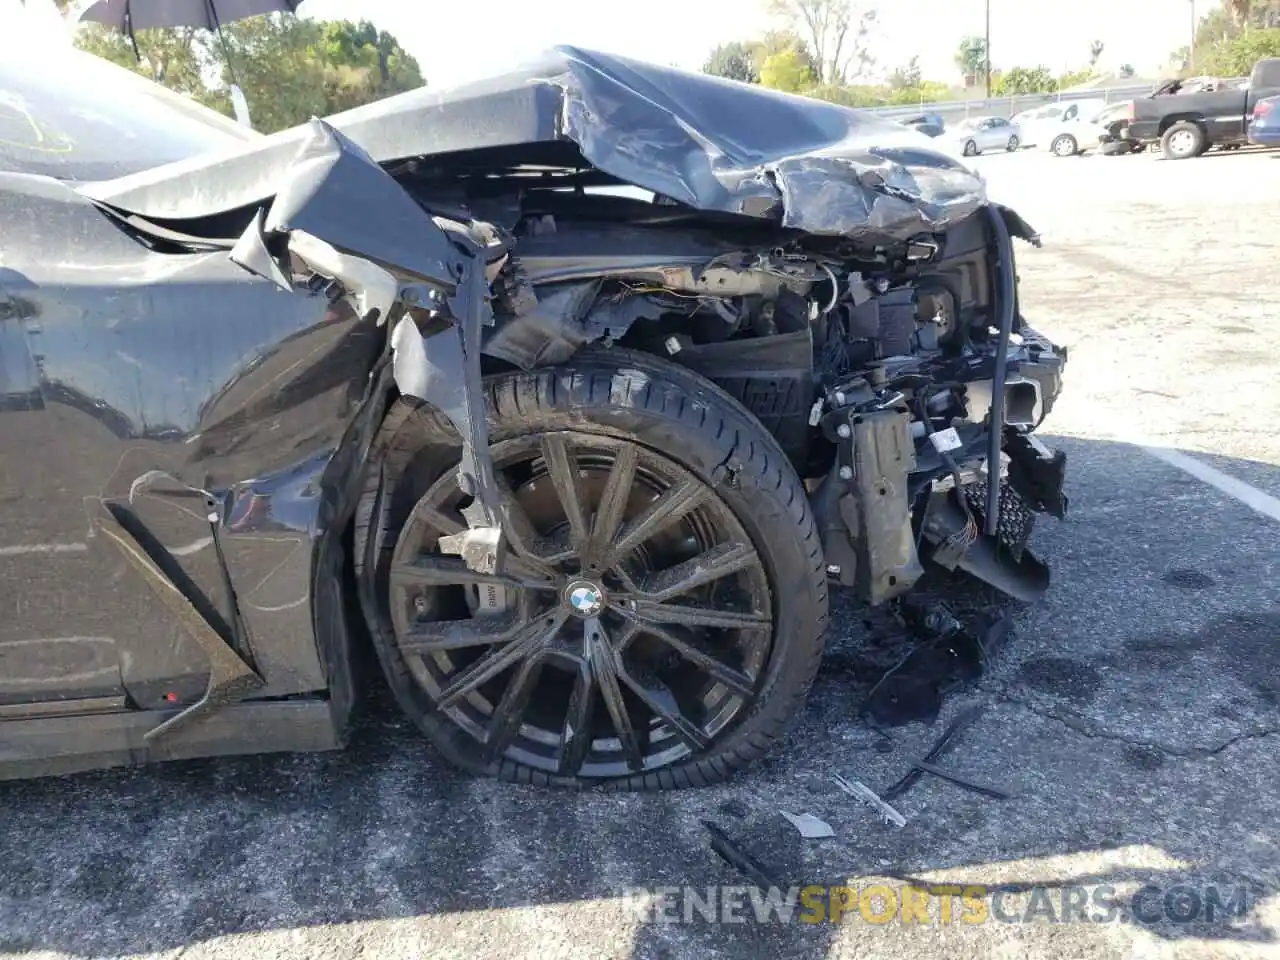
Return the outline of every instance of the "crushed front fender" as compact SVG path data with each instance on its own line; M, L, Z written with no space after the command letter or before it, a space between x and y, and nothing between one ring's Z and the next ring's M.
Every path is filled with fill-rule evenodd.
M489 573L499 569L501 554L501 507L493 473L481 392L480 329L492 323L485 270L486 236L463 227L447 230L434 220L368 154L324 122L314 119L293 164L286 170L271 203L256 215L230 254L243 267L291 290L297 284L348 299L361 315L388 327L395 385L402 395L432 406L447 418L461 439L460 486L474 501L463 513L470 529L441 541L441 549L459 554L471 568Z

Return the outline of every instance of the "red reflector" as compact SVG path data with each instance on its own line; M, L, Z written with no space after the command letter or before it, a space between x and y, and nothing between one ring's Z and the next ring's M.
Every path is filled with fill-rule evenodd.
M177 694L173 692L168 692L164 694L164 700L171 703L176 702L178 698Z
M1255 105L1254 114L1255 117L1261 117L1267 115L1272 112L1273 106L1271 103L1264 101L1258 103Z

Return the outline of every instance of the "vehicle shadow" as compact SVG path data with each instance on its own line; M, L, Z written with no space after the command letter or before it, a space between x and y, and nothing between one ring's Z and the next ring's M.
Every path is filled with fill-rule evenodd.
M823 956L843 941L918 936L916 955L988 954L1014 936L1023 955L1104 955L1129 953L1135 938L1263 943L1277 940L1254 907L1280 892L1274 861L1274 737L1280 727L1280 605L1267 581L1274 564L1275 523L1199 481L1125 443L1046 438L1068 449L1073 503L1066 523L1044 520L1032 543L1054 569L1055 583L1042 603L1016 609L1016 634L983 678L949 694L939 720L876 732L858 718L858 707L892 656L893 636L843 594L835 598L829 655L805 711L780 749L724 786L665 794L572 793L474 780L445 767L377 689L343 753L191 762L0 785L0 954L47 951L79 958L186 949L195 957L215 939L236 936L231 955L255 956L255 937L289 933L280 955L321 955L358 940L369 956L459 951L474 955L535 955L552 938L599 957ZM712 820L755 856L782 886L923 883L983 884L1002 897L1002 919L938 930L936 902L931 926L870 922L858 898L844 924L691 919L650 923L622 902L634 888L712 887L750 882L711 851L703 821ZM830 783L837 772L883 790L907 771L959 712L972 703L987 707L940 765L1015 794L997 801L927 777L894 802L909 821L897 830ZM1142 922L1049 923L1069 890L1095 896L1097 885L1112 885L1121 904L1145 884L1159 891ZM1212 917L1160 906L1175 887L1207 903L1212 885L1228 900L1241 889L1249 910ZM1280 466L1215 457L1213 465L1265 490L1280 487ZM813 813L835 828L834 839L804 841L777 812ZM962 607L974 596L971 586L956 586L950 601Z

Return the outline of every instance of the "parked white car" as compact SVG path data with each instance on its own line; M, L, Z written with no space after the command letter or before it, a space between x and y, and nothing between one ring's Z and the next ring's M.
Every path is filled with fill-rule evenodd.
M1096 148L1098 143L1098 132L1095 126L1098 115L1108 108L1108 102L1100 97L1082 100L1064 101L1041 108L1040 114L1024 127L1024 142L1061 157L1072 156Z
M962 155L968 157L977 155L988 150L1005 150L1011 152L1018 150L1022 143L1021 132L1019 127L1006 118L990 116L968 118L950 127L942 136L958 146Z

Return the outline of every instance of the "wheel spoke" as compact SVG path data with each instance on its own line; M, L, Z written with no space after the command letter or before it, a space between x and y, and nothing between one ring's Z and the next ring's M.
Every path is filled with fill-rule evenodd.
M553 572L553 566L570 558L573 554L566 549L552 553L544 553L540 548L546 546L548 542L538 534L530 518L504 478L499 474L495 479L504 520L504 533L513 553L521 560L542 572Z
M645 623L639 628L645 633L656 638L674 650L683 658L698 667L736 693L745 696L749 696L754 692L755 680L751 676L730 666L716 657L702 639L690 634L665 629L652 623Z
M463 521L452 518L443 512L433 507L423 504L415 509L415 513L434 530L443 536L457 535L468 528Z
M590 658L579 661L561 735L558 771L561 775L572 776L580 771L589 752L592 740L592 723L596 684Z
M537 650L526 657L517 667L493 712L485 743L487 754L493 760L501 756L517 735L526 709L538 682L544 661L541 650Z
M613 543L609 564L616 563L646 541L676 522L703 503L709 497L706 487L692 477L687 477L665 491L639 514L625 524Z
M430 555L423 555L414 560L393 566L390 575L393 581L429 586L441 586L471 584L500 586L517 589L554 590L557 586L548 578L529 578L512 575L482 573L469 569L461 558Z
M707 735L699 726L684 715L670 687L650 669L635 673L624 668L620 675L623 681L645 704L660 719L695 751L705 749L709 742Z
M606 707L630 768L637 771L643 768L643 754L638 736L629 714L619 681L621 665L600 621L594 618L585 622L586 644L592 669Z
M636 600L630 610L631 614L641 621L654 624L674 624L690 627L754 630L769 630L772 625L771 615L763 613L734 611L699 605L666 604L645 600Z
M437 700L437 707L445 709L519 661L539 653L547 637L554 633L564 622L566 615L560 611L527 624L518 630L510 640L493 648L456 675L442 690Z
M740 542L730 542L714 546L697 556L645 578L642 588L644 598L661 603L734 573L744 570L758 563L757 554L750 545Z
M541 439L541 447L549 478L554 488L569 525L571 546L578 556L583 556L590 535L584 511L584 497L582 492L576 458L566 438L558 434L546 434Z
M635 480L635 470L638 460L638 451L633 444L625 444L620 450L613 464L596 512L587 547L582 559L584 567L593 568L604 565L608 561L612 544L621 524Z

